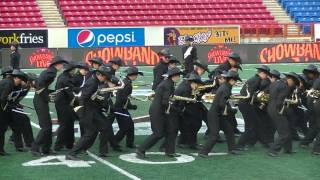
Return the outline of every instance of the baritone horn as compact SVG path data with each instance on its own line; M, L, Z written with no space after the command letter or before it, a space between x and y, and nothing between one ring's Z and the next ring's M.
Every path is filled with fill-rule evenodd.
M257 100L262 104L258 107L261 109L265 109L264 108L268 103L270 99L270 94L267 93L263 91L259 92L257 95Z

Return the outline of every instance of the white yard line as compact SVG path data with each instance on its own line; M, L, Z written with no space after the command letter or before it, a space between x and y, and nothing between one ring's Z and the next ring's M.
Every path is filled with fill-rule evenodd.
M121 174L122 174L133 180L140 180L142 179L128 172L113 164L108 161L103 159L88 151L87 150L88 155L92 157L94 159L98 161L103 164L107 165L108 166L112 169L120 173Z
M94 159L108 166L112 169L120 173L121 174L122 174L133 180L140 180L142 179L128 172L113 164L108 161L105 160L88 151L87 152L89 155L90 156ZM37 124L31 121L31 125L36 128L39 129L40 129L40 126Z

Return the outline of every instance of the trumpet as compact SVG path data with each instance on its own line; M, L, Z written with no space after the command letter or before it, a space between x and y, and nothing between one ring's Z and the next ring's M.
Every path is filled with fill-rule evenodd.
M284 99L283 105L279 113L281 115L283 115L286 108L289 108L290 105L295 105L299 103L298 93L298 89L295 89L291 97L291 99L287 99L289 98Z
M259 92L257 95L257 100L262 104L258 107L261 109L263 109L268 103L270 99L270 94L266 93L263 91Z
M311 90L307 90L307 96L311 97L312 98L319 99L320 97L320 90L310 89Z

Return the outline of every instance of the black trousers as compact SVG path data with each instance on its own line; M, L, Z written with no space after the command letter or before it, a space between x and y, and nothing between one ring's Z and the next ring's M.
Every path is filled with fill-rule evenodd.
M4 152L4 147L5 137L5 133L8 127L8 123L9 124L11 119L10 114L11 113L5 112L0 109L0 152Z
M119 130L114 137L116 141L117 142L119 143L125 136L126 138L126 145L129 146L133 146L134 144L134 123L130 114L128 110L124 109L123 110L119 110L116 112L119 112L123 114L129 115L129 117L122 115L120 115L116 114L116 118L119 126Z
M16 148L21 148L25 145L24 144L28 147L32 147L31 146L34 141L33 133L30 121L30 119L27 115L19 113L13 112L12 111L11 115L15 125L15 128L13 128L13 138L15 145Z
M108 153L108 141L113 135L111 129L112 129L112 125L101 112L97 112L97 110L89 109L84 109L82 113L82 115L80 115L80 121L84 129L84 134L72 149L69 153L71 155L76 155L83 151L87 150L88 149L93 145L98 134L100 131L100 135L99 137L100 141L99 150L100 154L104 154Z
M282 149L286 152L291 152L292 150L292 142L291 129L291 125L289 121L286 116L287 115L280 115L275 105L268 105L268 113L271 118L272 119L275 126L275 128L278 134L278 137L275 137L274 142L271 146L270 150L274 152L278 152Z
M259 118L257 118L257 140L259 140L262 144L267 145L273 143L275 130L274 125L266 109L263 109L263 110L258 107L256 107L256 111Z
M257 130L258 124L257 119L259 118L254 106L252 105L247 101L243 102L240 102L238 107L239 107L240 112L241 112L244 119L245 125L245 130L243 134L239 138L237 146L239 147L243 147L248 144L254 144L257 140Z
M230 116L211 116L209 112L208 114L208 118L209 132L207 140L200 152L200 153L205 154L206 154L210 153L212 149L217 142L220 136L219 135L220 128L221 129L223 130L226 137L229 152L235 148L235 142L234 129L232 121L230 118Z
M55 106L56 108L59 126L57 132L57 138L55 144L55 148L60 148L65 147L69 149L71 149L73 146L75 140L74 133L74 124L76 117L72 108L69 104L70 103L64 103L56 102Z
M317 121L316 116L316 112L313 110L308 111L309 113L309 128L305 137L302 139L301 144L304 145L308 145L313 142L314 138L317 136L318 132Z
M185 70L184 68L184 74L186 75L190 73L194 70L194 65L192 61L186 61L184 62L184 66Z
M316 119L317 134L315 138L315 140L313 146L313 151L316 152L320 152L320 100L317 100L314 104L315 119Z
M197 145L197 136L200 129L202 125L202 121L206 122L207 124L207 115L208 111L207 110L202 103L191 104L192 108L187 106L182 118L179 119L179 128L180 134L178 142L178 144L190 145L191 146Z
M165 152L169 154L174 153L175 149L175 141L177 134L177 132L178 122L169 118L167 114L162 114L161 117L156 117L150 114L151 128L153 133L147 137L147 138L142 145L137 148L141 151L144 152L152 147L161 139L165 137L166 137L165 142Z
M35 94L33 101L33 102L38 119L39 122L40 130L32 146L32 150L35 151L40 151L40 147L43 153L47 153L50 151L52 143L52 122L51 117L49 111L49 107L48 102L41 97L37 94Z

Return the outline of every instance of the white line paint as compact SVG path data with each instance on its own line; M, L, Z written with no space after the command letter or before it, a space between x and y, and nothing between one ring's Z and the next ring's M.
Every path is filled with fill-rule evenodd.
M122 169L117 166L116 166L108 161L105 160L88 151L87 152L89 155L90 156L94 159L108 166L112 169L124 175L133 180L140 180L142 179Z

